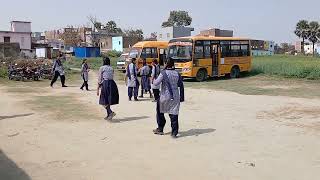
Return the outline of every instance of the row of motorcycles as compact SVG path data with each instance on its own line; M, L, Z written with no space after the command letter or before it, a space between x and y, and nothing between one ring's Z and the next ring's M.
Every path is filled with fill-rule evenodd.
M25 81L30 80L37 81L41 79L52 79L52 75L51 68L47 68L41 67L35 68L25 67L21 68L17 68L13 66L9 66L8 70L8 74L9 80L21 81Z

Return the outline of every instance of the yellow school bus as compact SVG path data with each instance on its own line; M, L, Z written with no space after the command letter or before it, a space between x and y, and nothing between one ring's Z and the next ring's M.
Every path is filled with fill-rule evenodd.
M204 81L208 77L230 76L232 78L237 78L240 76L240 72L250 71L252 60L250 49L250 40L245 38L227 37L199 36L194 36L192 37L178 38L170 40L168 50L168 57L175 59L175 67L177 71L179 71L182 77L191 78L196 78L197 81Z
M147 64L151 65L153 59L157 59L160 65L163 65L165 59L167 55L168 42L166 41L143 41L136 43L130 50L129 54L129 58L136 58L137 60L137 67L140 68L142 67L143 63L143 59L146 59L147 63Z

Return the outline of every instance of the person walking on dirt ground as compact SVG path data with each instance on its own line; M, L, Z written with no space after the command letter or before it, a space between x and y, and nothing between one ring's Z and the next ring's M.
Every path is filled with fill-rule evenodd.
M60 79L61 81L62 87L69 87L65 85L65 77L64 73L65 74L63 65L61 61L62 55L60 54L58 58L55 60L52 68L52 72L54 73L54 76L51 82L50 86L53 87L53 85L57 80L60 75Z
M82 91L84 87L85 87L88 92L89 90L88 83L89 73L90 69L87 63L87 59L84 59L82 64L81 71L81 76L84 82L83 83L81 87L80 88Z
M159 67L158 60L156 59L154 59L152 63L152 67L151 78L150 77L151 81L151 87L154 95L154 99L155 98L153 102L157 102L158 98L159 100L160 94L159 96L160 90L160 85L157 86L153 83L155 79L159 76L161 70L160 69L160 65Z
M100 96L99 103L101 105L106 109L107 113L107 117L105 117L105 120L111 121L116 114L116 113L111 110L111 105L114 105L119 104L119 94L117 85L113 79L114 75L114 71L112 67L110 65L110 59L106 56L103 60L103 66L100 67L98 75L98 79L97 96Z
M150 75L150 69L148 65L147 64L146 59L143 59L143 67L139 70L141 77L141 96L138 97L143 98L143 94L146 92L149 92L150 96L150 98L153 98L153 96L151 92L151 87L149 75Z
M156 107L157 115L157 119L158 129L153 130L154 134L160 135L164 134L163 130L166 123L166 119L165 118L164 113L168 113L170 117L172 130L171 135L173 138L177 138L178 133L179 129L178 117L180 105L180 102L184 102L184 87L183 83L182 78L179 73L175 70L174 65L174 61L171 57L166 64L166 68L162 71L157 79L152 83L157 86L161 84L161 88L160 97L157 103L157 109Z
M127 67L126 71L126 75L125 79L128 89L129 102L130 101L131 101L133 95L135 101L138 101L138 97L139 83L137 76L138 70L137 72L137 68L135 64L136 63L136 59L134 58L132 58L131 62Z

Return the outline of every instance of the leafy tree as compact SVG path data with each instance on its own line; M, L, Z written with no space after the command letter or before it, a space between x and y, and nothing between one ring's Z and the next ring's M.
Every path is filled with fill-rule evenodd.
M294 32L298 37L302 39L302 43L301 50L304 55L304 48L305 40L308 39L309 35L309 24L307 20L301 20L297 23L296 28Z
M111 20L112 21L107 22L104 28L106 30L110 33L117 33L122 34L122 32L121 28L117 27L117 25L115 21Z
M187 11L171 11L168 20L162 23L162 27L166 27L181 26L187 26L191 25L192 21L192 19L189 15Z
M319 43L320 33L320 26L318 22L314 21L313 21L309 23L309 30L308 37L309 41L313 44L313 57L315 54L315 45L318 41Z
M126 36L131 37L136 37L140 39L143 39L143 34L144 34L142 30L143 29L137 29L135 30L131 29L127 29L129 30L125 30L124 33Z

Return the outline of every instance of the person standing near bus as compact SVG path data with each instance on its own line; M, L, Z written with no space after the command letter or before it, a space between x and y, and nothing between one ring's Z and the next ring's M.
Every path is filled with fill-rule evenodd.
M112 67L110 65L110 59L106 56L103 60L103 66L100 67L98 75L98 79L97 96L100 96L99 100L99 104L103 106L106 109L107 113L107 117L105 117L105 120L111 121L112 119L116 114L116 113L111 110L111 105L114 105L119 104L119 95L118 88L114 80L113 79L114 75L114 71Z
M125 80L128 88L128 92L129 100L130 101L132 100L132 96L134 96L134 100L137 101L138 101L138 96L139 84L137 76L138 72L137 68L135 62L136 64L136 59L134 58L132 58L131 62L127 67L126 72L126 76Z
M138 97L143 98L144 91L145 92L149 92L150 96L150 98L153 98L153 96L151 92L151 87L149 75L150 75L150 69L148 65L147 64L146 59L143 59L143 67L139 70L141 77L141 96Z
M151 86L154 96L155 100L152 102L156 102L159 99L160 95L160 85L157 86L153 83L155 79L159 76L160 72L160 67L158 63L158 60L156 59L154 59L152 63L152 67L151 78L150 77L151 81Z
M55 60L52 68L52 73L53 71L54 76L51 82L50 86L53 87L53 85L57 80L60 75L60 79L61 81L62 87L68 87L65 84L65 74L63 65L61 61L62 55L60 54L58 58Z
M87 63L87 59L84 59L81 67L81 76L84 82L83 83L81 87L80 88L82 91L84 87L85 87L88 92L89 90L88 85L89 71L90 71L89 67Z
M184 87L183 83L182 78L179 73L175 70L174 65L174 61L171 57L167 62L165 70L162 71L157 79L152 83L155 85L161 85L160 99L157 102L157 119L158 129L153 130L154 134L160 135L164 134L163 130L166 123L166 119L165 118L164 113L168 113L171 120L171 124L172 130L171 134L172 138L177 138L178 133L179 131L179 127L178 118L180 106L180 102L184 102Z

